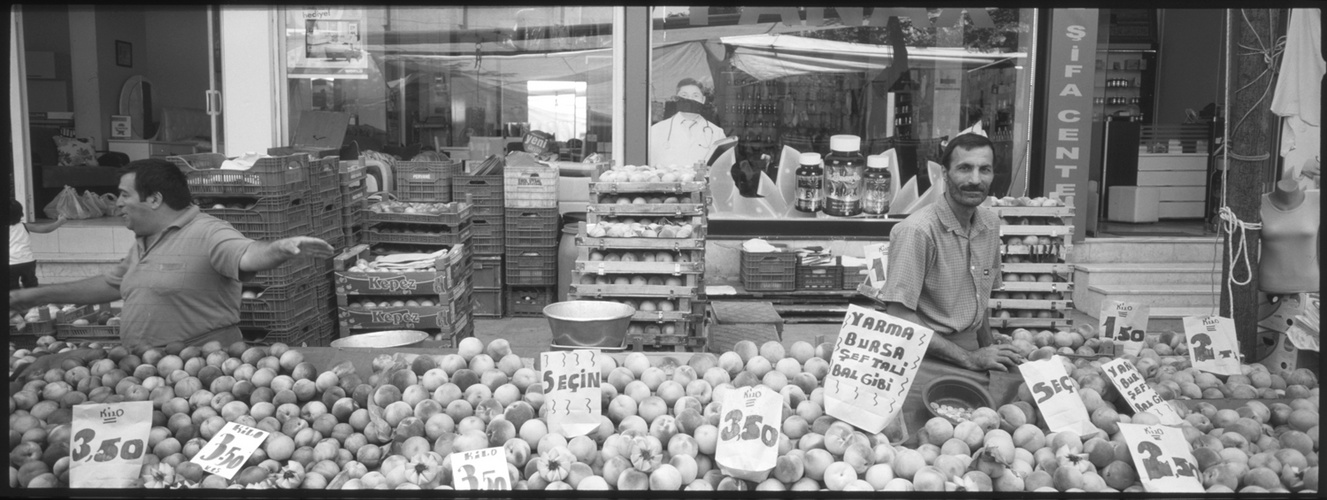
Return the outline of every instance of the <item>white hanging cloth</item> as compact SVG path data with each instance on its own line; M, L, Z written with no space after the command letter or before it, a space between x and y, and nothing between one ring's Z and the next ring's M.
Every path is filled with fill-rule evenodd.
M1299 177L1304 164L1316 161L1320 154L1321 98L1320 83L1327 69L1321 49L1321 20L1320 9L1291 9L1282 61L1270 110L1284 118L1280 152L1284 159L1283 177L1299 180L1302 189L1314 188L1312 180Z

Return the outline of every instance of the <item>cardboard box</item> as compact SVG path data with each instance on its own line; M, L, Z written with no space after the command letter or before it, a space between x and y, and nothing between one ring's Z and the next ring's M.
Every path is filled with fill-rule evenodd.
M300 116L291 146L268 148L268 154L274 156L290 155L296 153L307 153L315 159L331 156L339 156L349 122L350 116L346 113L318 111L303 111Z

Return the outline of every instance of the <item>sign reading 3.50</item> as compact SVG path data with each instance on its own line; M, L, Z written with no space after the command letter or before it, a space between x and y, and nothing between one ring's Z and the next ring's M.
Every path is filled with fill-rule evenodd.
M151 426L152 403L147 401L137 401L111 404L84 404L73 406L70 442L70 486L82 488L122 488L133 487L146 452L146 442Z

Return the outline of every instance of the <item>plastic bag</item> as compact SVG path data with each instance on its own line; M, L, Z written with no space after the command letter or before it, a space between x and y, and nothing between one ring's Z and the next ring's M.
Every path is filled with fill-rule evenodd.
M118 196L113 193L105 193L100 196L103 207L103 211L106 216L112 216L117 217L123 215L123 210L117 205L118 201Z
M61 192L55 197L51 203L44 207L43 211L49 218L54 219L62 215L71 220L86 219L95 218L84 205L76 190L70 186L65 186Z
M99 218L106 215L103 209L100 197L95 193L89 190L84 192L80 199L92 218Z

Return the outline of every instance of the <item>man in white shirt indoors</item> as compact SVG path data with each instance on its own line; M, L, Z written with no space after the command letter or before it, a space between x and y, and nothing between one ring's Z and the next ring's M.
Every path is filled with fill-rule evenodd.
M701 115L706 99L699 82L691 78L685 78L678 82L675 102L677 113L653 125L650 134L650 165L658 167L666 167L672 165L687 166L708 160L704 157L714 142L725 137L724 130Z

